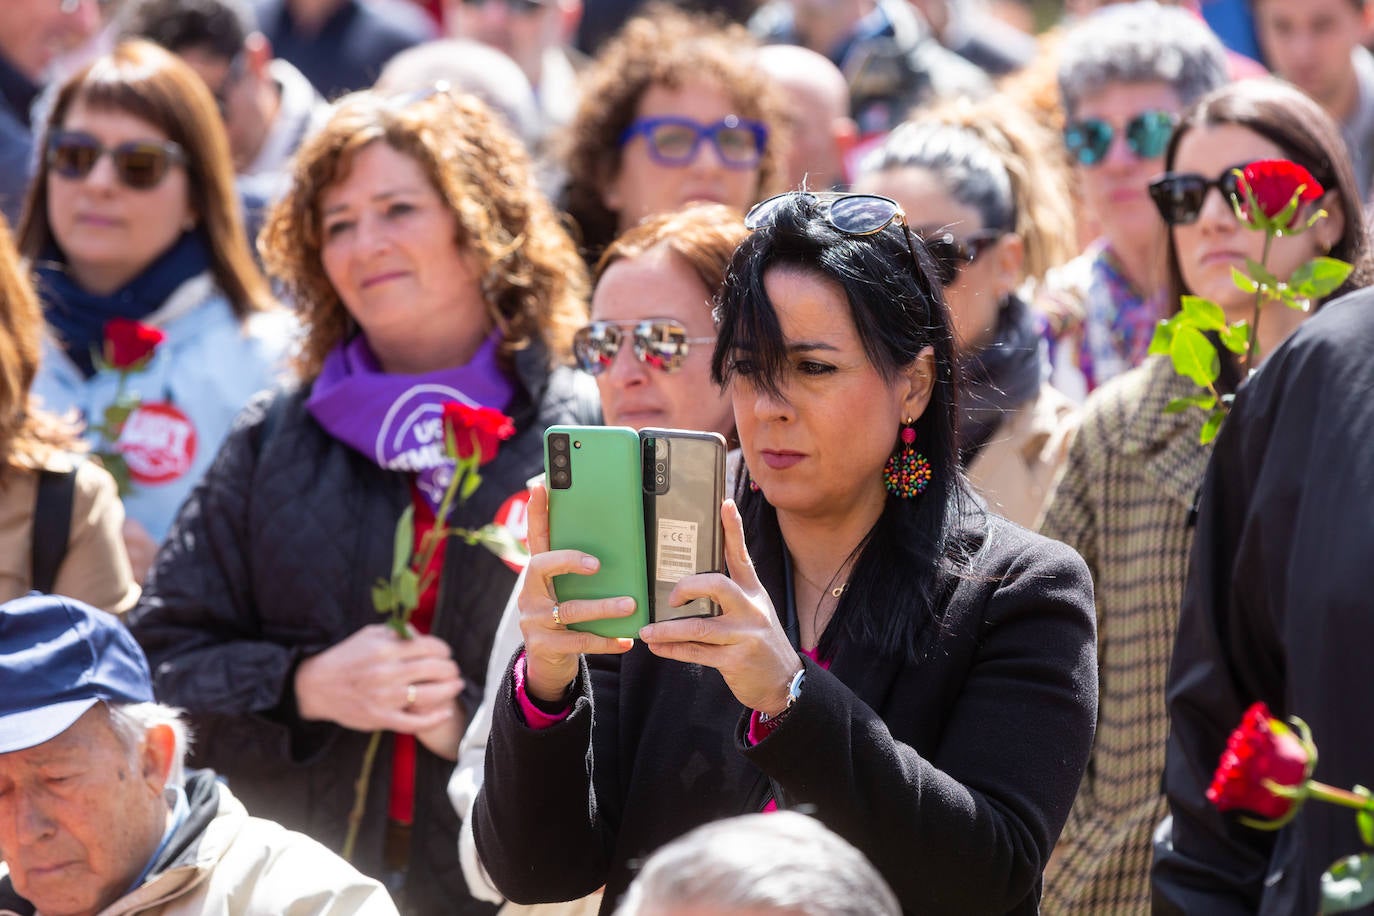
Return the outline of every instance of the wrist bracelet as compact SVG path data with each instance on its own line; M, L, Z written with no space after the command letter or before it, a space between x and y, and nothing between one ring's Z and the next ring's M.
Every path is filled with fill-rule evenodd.
M789 684L786 701L784 709L777 714L772 716L759 710L759 724L776 722L790 711L799 697L805 674L805 668L803 665L794 675Z

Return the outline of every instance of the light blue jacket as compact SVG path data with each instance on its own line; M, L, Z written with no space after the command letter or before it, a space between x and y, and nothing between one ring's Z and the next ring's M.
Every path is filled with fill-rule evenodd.
M210 465L236 414L254 393L274 384L284 373L297 326L289 312L255 313L242 325L208 272L185 282L144 323L159 327L167 336L145 369L130 376L125 390L145 404L167 403L188 420L195 439L192 448L186 427L171 413L150 412L131 424L125 438L143 446L134 452L124 451L134 473L133 492L124 499L127 515L142 524L156 541L162 542L183 500ZM46 408L62 413L75 409L92 427L101 423L106 408L115 398L119 374L106 369L87 379L55 341L45 341L42 362L33 390ZM102 445L97 436L88 433L93 449Z

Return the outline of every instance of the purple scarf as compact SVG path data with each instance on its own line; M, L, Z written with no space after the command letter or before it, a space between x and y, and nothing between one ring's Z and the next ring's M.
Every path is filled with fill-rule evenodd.
M444 402L455 401L507 411L516 387L499 368L496 357L500 333L490 336L466 365L417 375L392 375L382 370L362 335L337 347L328 355L305 406L330 435L348 445L384 469L415 473L418 487L436 512L455 468L444 450L442 411Z

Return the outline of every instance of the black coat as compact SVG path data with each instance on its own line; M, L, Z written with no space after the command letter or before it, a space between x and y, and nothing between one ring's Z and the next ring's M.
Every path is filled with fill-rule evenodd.
M1297 715L1309 724L1320 755L1314 778L1345 789L1374 780L1374 741L1368 730L1374 690L1369 663L1374 630L1371 568L1374 564L1374 360L1374 290L1362 290L1325 307L1297 331L1241 390L1218 439L1202 492L1198 524L1168 684L1170 727L1164 782L1171 814L1171 845L1157 846L1152 876L1154 913L1299 914L1318 912L1319 875L1337 859L1364 850L1352 810L1311 801L1278 833L1254 830L1217 811L1204 797L1228 738L1250 704L1261 699L1279 719Z
M916 664L884 659L860 647L841 644L829 672L809 662L799 701L765 741L750 747L744 738L749 715L711 668L658 659L638 644L628 655L598 658L583 666L568 719L538 732L523 725L509 677L498 700L474 822L476 844L491 878L508 898L521 903L571 899L606 884L605 913L625 890L636 864L658 847L704 822L761 810L771 796L783 808L806 807L872 859L910 914L1037 913L1042 869L1067 816L1088 758L1096 712L1095 621L1091 581L1082 560L1069 548L991 516L971 573L944 591L943 622ZM782 614L784 595L780 564L755 557L761 578Z
M337 851L342 845L368 734L300 718L292 688L298 663L381 618L371 605L371 585L390 574L395 523L411 499L407 474L386 471L324 431L304 408L306 390L254 400L239 418L208 473L184 503L129 625L150 658L158 700L188 710L194 732L193 762L223 773L250 812L306 833ZM595 423L600 415L593 383L569 369L546 370L540 350L517 353L518 394L509 411L518 432L482 470L483 484L453 516L454 525L476 527L491 520L502 502L542 469L542 431L554 423ZM462 699L470 714L481 700L482 678L497 623L517 576L489 550L454 539L447 544L434 633L448 642L467 683ZM491 911L468 896L457 860L458 822L444 791L453 765L418 746L408 909L419 912ZM388 735L377 757L355 863L363 872L380 877L392 749Z

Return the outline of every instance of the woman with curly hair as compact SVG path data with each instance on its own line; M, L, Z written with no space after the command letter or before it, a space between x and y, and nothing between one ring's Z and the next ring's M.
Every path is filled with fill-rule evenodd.
M264 259L299 307L305 329L297 385L249 405L158 557L151 586L130 621L154 668L160 698L187 709L197 732L196 759L228 776L247 806L339 849L345 836L368 732L386 732L366 800L354 863L384 880L411 913L449 912L466 896L457 864L457 819L444 800L445 783L470 713L481 700L481 674L515 572L488 549L448 537L427 568L409 640L380 623L371 598L375 581L390 578L397 518L413 506L416 545L431 528L454 463L437 447L443 404L454 400L501 410L517 430L482 469L481 485L448 516L451 526L472 529L505 517L542 465L542 432L549 424L594 422L598 412L594 385L568 368L573 333L585 320L586 273L570 239L536 189L521 144L477 99L434 90L397 99L365 93L345 98L297 155L291 191L274 208L262 238Z
M121 536L124 514L113 478L96 464L79 458L84 448L77 429L41 408L29 394L39 367L43 321L38 300L22 269L7 225L0 216L0 603L21 597L33 589L75 597L116 614L130 609L139 596Z
M720 26L716 21L658 4L629 22L603 50L583 78L582 102L568 131L562 158L568 174L562 203L579 228L584 256L593 264L610 241L648 216L677 209L693 201L723 203L743 213L758 199L780 189L785 175L782 143L784 103L779 90L749 62L753 44L741 26Z

